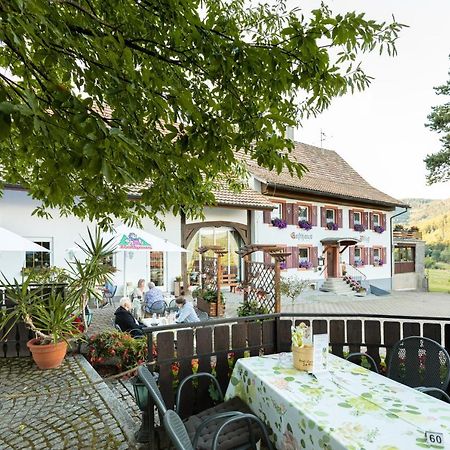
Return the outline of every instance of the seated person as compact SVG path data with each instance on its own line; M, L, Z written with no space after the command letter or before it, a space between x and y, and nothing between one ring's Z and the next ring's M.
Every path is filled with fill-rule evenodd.
M176 314L175 323L186 323L199 322L200 320L197 314L194 309L193 305L185 299L184 294L182 291L182 295L175 300L177 306L179 310Z
M139 279L137 286L133 291L131 295L132 303L132 308L134 317L138 320L142 318L142 307L144 295L145 281L144 279Z
M144 302L144 308L146 313L151 314L151 307L158 308L163 308L165 304L163 295L162 291L157 288L153 282L149 282L148 285L149 290L145 293Z
M112 293L114 292L114 286L110 281L106 281L104 286L102 290L103 294L103 301L101 305L100 306L101 308L105 307L108 303L108 298L110 298Z
M115 324L119 325L119 326L123 332L129 332L132 337L141 337L145 334L141 331L146 325L140 323L135 319L131 313L132 305L131 300L127 297L123 297L120 301L120 306L115 312Z

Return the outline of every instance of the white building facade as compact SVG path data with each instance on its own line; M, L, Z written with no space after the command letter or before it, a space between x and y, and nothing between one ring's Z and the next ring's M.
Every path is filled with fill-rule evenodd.
M116 268L114 283L118 285L118 295L129 292L140 278L153 282L165 291L173 291L175 278L181 276L187 284L196 284L201 270L201 259L196 250L202 245L220 245L229 252L223 260L223 271L236 277L237 282L242 279L242 262L235 252L244 244L271 244L285 247L290 254L283 269L283 276L293 275L316 282L318 288L326 278L341 277L344 272L363 278L371 285L386 290L392 290L392 254L391 219L396 207L405 205L372 187L336 153L303 144L296 143L291 157L304 163L310 169L300 180L284 171L280 174L258 167L255 162L248 160L249 186L240 193L231 192L225 185L215 191L216 205L205 208L203 221L169 215L164 218L165 230L158 229L150 220L143 220L143 230L182 246L189 250L187 254L152 252L128 252L116 254L112 263ZM7 186L0 201L0 225L48 248L49 254L0 254L0 269L8 279L21 277L22 268L36 268L52 266L66 267L66 261L72 259L76 253L75 243L87 236L87 227L93 228L95 224L72 217L60 217L58 211L51 211L52 219L46 219L31 215L39 203L29 197L26 191L17 186ZM262 254L254 253L253 258L262 261Z

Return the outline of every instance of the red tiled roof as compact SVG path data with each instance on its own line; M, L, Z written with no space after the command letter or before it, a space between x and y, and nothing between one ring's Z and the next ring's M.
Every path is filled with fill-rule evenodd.
M376 203L386 206L407 206L402 202L373 187L360 175L335 151L322 149L314 146L296 142L295 146L290 155L291 160L303 163L309 170L300 178L293 176L284 167L280 174L261 167L247 156L245 158L249 171L258 179L272 186L283 187L288 190L299 191L339 198L344 198Z

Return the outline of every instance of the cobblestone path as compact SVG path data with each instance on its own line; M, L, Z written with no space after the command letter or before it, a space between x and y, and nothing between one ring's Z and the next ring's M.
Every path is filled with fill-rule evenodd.
M88 385L101 379L82 356L68 356L60 369L39 371L30 358L0 359L0 450L20 449L59 450L67 449L90 450L117 449L121 450L134 449L133 432L137 427L126 410L127 406L121 404L104 383Z

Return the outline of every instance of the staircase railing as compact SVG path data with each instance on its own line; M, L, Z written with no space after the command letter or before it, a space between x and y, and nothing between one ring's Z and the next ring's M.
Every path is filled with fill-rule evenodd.
M354 265L350 265L348 266L347 267L347 274L357 281L360 282L363 280L367 280L367 275L365 274L355 266Z

